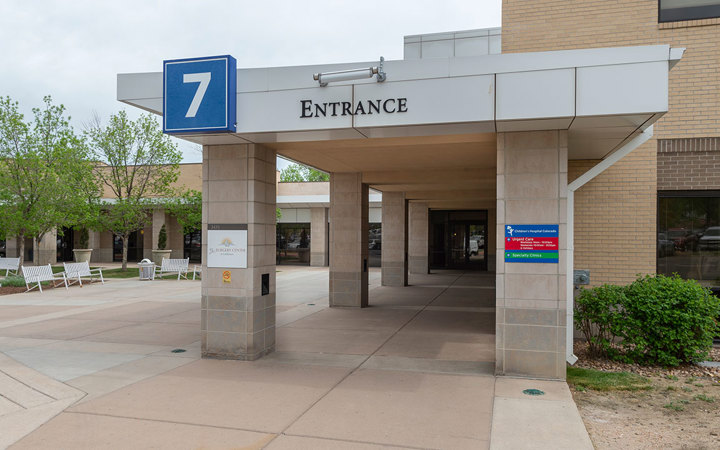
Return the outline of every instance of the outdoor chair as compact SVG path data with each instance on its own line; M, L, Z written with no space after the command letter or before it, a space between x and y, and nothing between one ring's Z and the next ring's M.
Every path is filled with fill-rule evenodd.
M2 257L0 260L0 270L6 270L6 277L11 273L17 275L19 270L20 262L20 257L14 258L10 258Z
M21 266L24 280L25 279L27 289L26 293L37 287L41 293L42 291L42 282L48 281L53 283L53 288L57 287L63 283L67 291L68 285L66 276L64 272L57 273L53 273L51 265L49 264L46 266ZM31 284L36 284L36 286L31 286Z
M161 266L155 266L155 276L160 275L161 277L165 274L170 273L177 273L178 275L177 279L180 280L181 276L186 279L188 279L187 277L189 266L189 258L181 259L169 259L163 258Z
M88 262L80 262L78 263L63 263L67 280L73 279L69 284L79 283L82 288L82 278L89 278L91 282L98 277L102 284L104 284L104 280L101 268L90 269Z

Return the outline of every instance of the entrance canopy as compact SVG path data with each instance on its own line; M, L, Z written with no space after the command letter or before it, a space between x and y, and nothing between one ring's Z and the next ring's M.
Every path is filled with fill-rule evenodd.
M237 69L237 133L178 136L203 145L261 143L285 157L332 173L353 172L363 173L363 182L382 192L399 191L410 201L424 201L432 207L455 208L493 208L495 204L496 132L568 130L568 159L602 159L651 125L668 110L668 72L682 55L682 50L658 45L648 46L389 61L383 63L387 81L377 82L375 78L337 82L321 87L313 74L378 66L378 62L250 69ZM118 100L157 114L163 114L163 73L118 74Z
M284 154L282 143L307 141L356 140L443 135L476 135L482 133L560 129L569 129L569 159L601 159L634 135L653 123L668 110L668 69L682 56L682 50L664 45L612 48L390 61L384 63L387 80L379 84L374 78L333 83L321 88L313 74L375 66L378 62L250 69L237 69L237 134L183 136L187 140L203 144L259 143L278 144L279 153ZM163 114L163 81L161 72L118 75L118 100L157 114ZM355 171L353 160L340 160L329 171ZM384 153L383 144L372 146ZM311 158L309 164L323 167ZM493 139L479 136L478 141Z

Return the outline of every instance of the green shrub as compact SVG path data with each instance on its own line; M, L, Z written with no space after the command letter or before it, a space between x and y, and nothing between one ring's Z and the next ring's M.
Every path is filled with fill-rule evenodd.
M684 362L698 362L706 358L713 342L713 337L717 331L717 318L720 314L720 300L694 280L685 280L676 275L669 277L661 275L641 277L626 287L625 292L624 313L617 329L617 334L622 340L620 344L626 360L633 362L674 366Z
M25 287L26 285L24 278L20 276L9 276L3 279L0 279L0 285L3 287Z
M624 287L612 285L603 285L590 289L581 289L575 301L574 321L576 326L583 334L589 345L589 351L593 356L608 355L614 351L613 343L615 336L614 326L618 323L620 316L619 310L625 301Z
M160 229L159 231L158 238L158 250L165 250L167 242L167 234L165 225L163 224Z
M575 303L575 325L582 331L589 343L591 352L625 362L674 366L687 362L697 362L706 358L718 329L716 318L720 315L720 300L693 280L685 280L676 275L669 277L661 275L640 277L630 285L622 287L606 285L581 291Z

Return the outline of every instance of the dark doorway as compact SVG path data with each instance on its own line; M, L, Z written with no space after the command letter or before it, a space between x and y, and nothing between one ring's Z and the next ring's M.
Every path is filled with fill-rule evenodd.
M128 238L128 253L127 260L129 261L136 262L143 259L144 233L142 230L136 231L130 234ZM119 236L115 235L113 237L113 261L122 261L122 240Z
M74 246L74 232L73 228L63 227L61 231L57 236L57 262L69 262L74 260L73 250Z
M429 256L431 269L466 269L487 270L487 211L441 211L435 210L430 212L430 235Z
M184 235L183 258L189 258L189 261L199 263L201 262L201 253L202 235L201 230L196 230L192 232Z
M306 265L310 265L310 250L311 230L310 223L278 223L276 227L276 264L283 264Z

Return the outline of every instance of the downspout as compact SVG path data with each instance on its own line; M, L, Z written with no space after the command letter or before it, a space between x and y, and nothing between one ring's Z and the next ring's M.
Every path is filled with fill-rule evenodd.
M567 228L566 289L567 314L566 327L566 361L572 365L579 359L573 354L574 324L573 320L574 314L574 285L573 281L574 261L574 192L596 177L631 152L649 140L653 135L653 125L626 143L606 158L568 185L567 200Z

